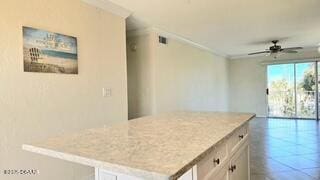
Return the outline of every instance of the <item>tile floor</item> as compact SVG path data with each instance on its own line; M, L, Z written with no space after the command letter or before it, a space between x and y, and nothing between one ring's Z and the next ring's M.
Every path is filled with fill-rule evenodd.
M320 180L320 123L315 120L301 120L256 118L250 122L251 136L250 154L251 168L251 180Z

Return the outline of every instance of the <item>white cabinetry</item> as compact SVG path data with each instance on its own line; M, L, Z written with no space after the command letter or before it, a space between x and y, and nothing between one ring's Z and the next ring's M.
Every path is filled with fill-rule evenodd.
M100 175L100 180L117 180L117 176L115 175L109 174L101 171L99 177Z
M247 123L234 132L227 138L218 143L212 151L208 153L205 157L192 168L176 180L250 180L249 159L249 140L248 123ZM96 168L96 180L142 180L139 178L127 175L116 173L106 171L102 169Z
M139 178L123 174L117 173L112 172L104 170L99 168L95 168L95 180L142 180Z
M248 180L250 179L249 174L249 165L248 146L246 147L235 155L232 159L230 165L230 173L229 171L230 176L229 180Z
M198 173L197 180L250 180L249 163L249 139L248 124L246 124L237 130L228 138L219 143L214 150L201 160L198 164Z
M193 168L188 171L179 178L177 179L180 180L197 180L196 177L197 179L196 169L197 171L196 166L193 167Z
M228 180L228 171L229 167L230 166L226 165L223 167L216 173L209 174L206 178L206 179L210 180L208 179L212 180L210 179L217 180Z

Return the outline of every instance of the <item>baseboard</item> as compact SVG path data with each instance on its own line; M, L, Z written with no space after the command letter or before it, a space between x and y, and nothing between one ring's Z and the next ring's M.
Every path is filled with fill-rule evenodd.
M267 118L267 116L265 115L256 115L257 118Z

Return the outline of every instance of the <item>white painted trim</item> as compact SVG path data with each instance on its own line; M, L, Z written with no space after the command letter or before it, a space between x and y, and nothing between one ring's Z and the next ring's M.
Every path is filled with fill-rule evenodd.
M267 116L265 115L256 115L256 118L267 118Z
M193 173L192 171L193 176L193 180L198 180L197 169L197 165L194 165L192 169Z
M133 37L147 35L153 33L151 32L155 32L150 28L143 28L145 29L141 29L131 30L126 32L127 38L129 37Z
M100 178L99 172L99 168L95 168L95 180L99 180Z
M155 32L160 35L166 37L170 39L170 38L181 42L186 43L194 47L210 52L213 54L224 57L225 58L228 56L222 53L218 52L217 52L206 46L200 44L180 35L168 32L159 28L152 28L154 32Z
M120 6L113 3L108 0L81 0L84 2L91 5L96 7L102 9L119 16L126 19L126 18L130 16L132 12Z
M224 53L217 52L208 47L205 46L191 40L182 36L172 33L166 31L156 27L152 27L152 28L139 29L137 30L127 31L127 37L131 37L145 35L149 34L153 32L165 37L169 39L173 39L180 42L188 44L192 46L209 52L215 55L225 58L227 58L227 55L223 54Z

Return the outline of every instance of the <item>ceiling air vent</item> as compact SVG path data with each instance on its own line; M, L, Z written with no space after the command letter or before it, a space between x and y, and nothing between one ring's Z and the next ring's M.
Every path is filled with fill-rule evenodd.
M159 36L159 43L163 44L167 44L167 38L162 36Z

